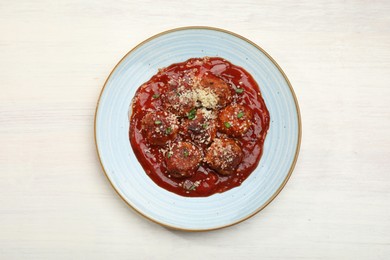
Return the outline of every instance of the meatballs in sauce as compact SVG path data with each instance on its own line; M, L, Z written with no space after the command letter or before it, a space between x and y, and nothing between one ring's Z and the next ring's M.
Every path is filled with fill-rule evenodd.
M257 166L263 151L263 145L269 125L270 117L257 84L250 74L242 68L234 65L227 60L217 57L206 57L202 58L193 58L181 63L177 63L161 69L147 82L138 89L133 99L131 110L129 135L131 145L135 155L147 174L156 184L165 189L180 195L190 197L202 197L223 192L238 186L250 175Z

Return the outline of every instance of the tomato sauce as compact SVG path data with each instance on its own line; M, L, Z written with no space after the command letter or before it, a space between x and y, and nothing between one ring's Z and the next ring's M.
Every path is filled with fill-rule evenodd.
M147 174L158 186L182 196L191 197L204 197L223 192L238 186L252 173L259 163L263 150L263 146L270 122L270 116L260 92L259 87L251 75L241 67L234 65L220 57L207 57L203 58L193 58L181 63L174 64L162 69L138 89L133 100L131 111L129 137L132 148L138 160ZM168 91L169 82L178 78L184 78L194 72L198 77L210 73L222 79L230 86L234 94L234 102L244 104L252 110L253 116L253 124L243 136L234 138L241 148L244 156L236 171L230 175L220 175L205 163L201 163L195 174L187 178L176 178L170 175L166 167L166 156L161 151L161 146L154 146L149 144L142 131L142 119L148 111L155 111L164 110L163 104L164 100L159 97ZM188 140L188 136L177 135L178 140ZM237 93L233 91L239 87L245 91ZM216 137L225 137L222 133L218 132ZM198 185L194 190L192 184L196 182Z

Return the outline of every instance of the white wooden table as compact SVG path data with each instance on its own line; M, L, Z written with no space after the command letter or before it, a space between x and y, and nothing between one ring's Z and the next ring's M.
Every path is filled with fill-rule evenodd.
M0 259L174 259L180 257L184 259L359 259L390 259L390 1L293 1L168 1L78 1L74 0L52 1L0 0ZM207 233L187 233L168 230L146 220L134 212L117 196L102 172L95 150L93 127L95 107L102 86L110 71L124 54L142 40L164 30L187 25L203 25L219 27L239 33L260 45L276 59L290 79L300 102L303 124L303 140L298 164L287 186L271 205L254 217L236 226Z

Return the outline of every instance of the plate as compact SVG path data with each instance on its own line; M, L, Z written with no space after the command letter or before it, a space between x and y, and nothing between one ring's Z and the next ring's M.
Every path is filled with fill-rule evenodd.
M185 27L162 32L142 42L123 57L110 74L102 90L98 103L95 116L95 141L101 164L108 179L121 198L136 211L145 217L161 225L176 229L191 231L201 231L217 229L239 223L258 213L272 201L286 184L292 172L298 156L301 136L301 126L299 109L296 97L288 79L276 62L261 48L244 37L222 29L206 27ZM191 57L219 56L247 70L254 78L259 86L271 117L270 127L265 141L263 155L257 168L239 187L207 197L190 198L180 196L165 190L156 185L146 174L136 158L129 141L129 107L138 87L152 77L158 69L174 63L183 62Z

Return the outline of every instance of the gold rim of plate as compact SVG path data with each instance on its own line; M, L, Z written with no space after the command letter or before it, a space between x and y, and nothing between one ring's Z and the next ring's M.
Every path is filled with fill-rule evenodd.
M258 213L271 203L277 196L285 186L291 176L296 164L300 150L302 133L301 116L298 101L292 86L285 73L277 63L266 51L256 44L243 36L227 30L214 27L204 26L188 26L186 27L180 27L164 31L150 37L140 43L130 50L115 66L110 73L105 82L99 96L95 110L94 125L94 140L100 164L106 177L111 185L122 200L131 208L136 212L147 219L155 223L168 228L176 230L192 232L197 232L217 230L238 224L252 217ZM212 30L226 33L241 39L247 42L255 47L267 56L278 69L283 76L287 83L294 99L298 120L298 141L294 159L287 175L282 183L276 191L265 203L252 213L232 223L225 225L207 229L190 229L180 228L162 223L145 215L132 206L128 202L120 193L113 184L107 174L101 159L96 137L96 121L100 100L108 81L113 73L126 57L127 57L134 51L141 46L150 41L163 35L177 31L186 30L190 29L199 29Z

